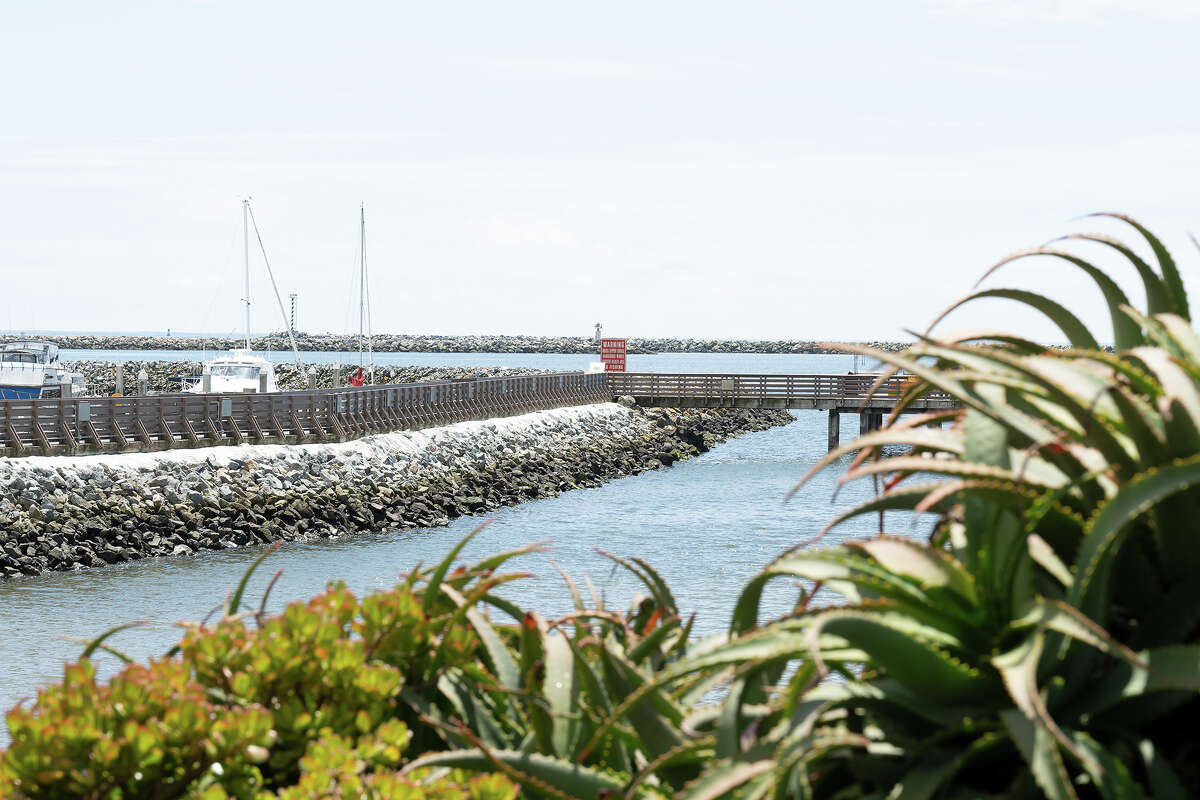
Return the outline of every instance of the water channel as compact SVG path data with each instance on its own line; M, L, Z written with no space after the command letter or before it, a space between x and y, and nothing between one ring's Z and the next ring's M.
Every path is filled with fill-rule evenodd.
M696 611L698 632L722 630L742 585L776 553L813 534L838 511L868 497L870 485L847 485L834 497L838 467L828 470L785 505L783 496L825 452L825 413L796 411L794 424L734 439L697 458L668 468L493 513L493 522L467 549L468 558L549 538L552 552L528 556L515 565L535 576L513 585L506 594L523 606L551 615L569 610L570 599L551 559L579 582L587 574L610 606L625 607L640 587L595 550L644 557L667 577L683 609ZM178 639L177 621L201 619L220 603L261 549L256 548L132 562L86 571L0 581L0 709L34 694L39 684L60 678L63 661L77 656L82 646L62 637L91 637L123 621L146 620L149 625L119 634L111 643L139 660L162 653ZM249 593L256 598L275 569L285 570L272 595L272 608L318 592L331 580L342 579L359 594L390 586L415 563L438 561L456 541L484 518L459 518L446 527L344 537L312 543L285 544L268 561ZM630 369L676 372L811 373L847 371L850 357L815 355L669 355L631 356ZM558 369L579 368L588 355L430 354L377 354L377 362L404 364L534 366ZM794 589L781 584L767 599L769 609L782 614L795 599ZM863 520L835 530L828 541L874 532L874 523ZM843 442L857 433L857 416L843 415ZM64 357L132 358L132 353L85 352ZM102 655L99 668L106 673L116 669L116 659ZM348 360L353 354L321 354L308 360ZM153 358L184 359L190 354L154 353ZM898 533L908 532L910 523L897 517ZM0 747L8 739L0 726Z

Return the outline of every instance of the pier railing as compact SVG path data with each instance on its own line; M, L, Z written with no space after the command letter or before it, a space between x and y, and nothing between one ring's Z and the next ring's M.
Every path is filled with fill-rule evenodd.
M249 443L294 443L344 440L373 433L403 430L610 400L604 374L560 373L260 394L170 394L117 397L50 398L0 401L0 455L15 456L162 450L174 448Z
M608 373L609 390L615 395L629 395L642 400L655 400L657 404L716 406L770 406L853 411L862 406L869 408L888 408L913 387L916 378L906 375L892 377L872 392L877 375L866 373L831 374L782 374L776 375L720 374ZM941 392L927 392L922 396L913 410L952 406L955 401Z

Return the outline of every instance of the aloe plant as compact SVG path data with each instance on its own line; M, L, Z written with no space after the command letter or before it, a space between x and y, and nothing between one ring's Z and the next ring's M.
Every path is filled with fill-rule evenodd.
M1129 262L1143 282L1148 305L1138 311L1108 274L1081 256L1049 247L1024 251L993 266L988 275L1017 258L1044 257L1081 269L1096 283L1110 310L1114 348L1107 352L1073 312L1044 296L1018 289L981 289L951 308L981 297L1003 297L1034 307L1054 322L1073 346L1052 350L1012 333L990 331L944 336L927 330L905 353L862 351L918 378L884 427L830 453L803 481L849 454L855 455L841 481L884 478L882 489L870 500L833 519L825 530L855 517L896 510L937 515L927 540L888 535L831 549L797 548L777 558L746 586L735 611L730 647L778 647L758 662L767 678L783 663L801 663L794 676L809 683L777 694L761 679L754 688L771 699L752 736L713 768L738 775L736 794L747 797L1188 797L1200 794L1195 716L1200 710L1200 541L1200 340L1191 327L1187 298L1175 264L1159 239L1128 217L1107 214L1134 227L1154 254L1157 270L1117 239L1089 234L1063 238L1104 245ZM780 578L804 579L841 602L760 625L758 600L764 584ZM907 405L931 388L948 393L962 404L954 412L901 417ZM776 766L756 774L747 767L769 754Z

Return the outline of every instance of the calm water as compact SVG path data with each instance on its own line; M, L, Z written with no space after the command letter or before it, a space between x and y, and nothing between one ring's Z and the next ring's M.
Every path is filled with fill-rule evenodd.
M536 575L506 592L523 606L551 615L569 610L570 599L550 560L557 562L579 583L587 573L611 606L625 607L639 587L595 550L598 546L619 555L640 555L665 574L683 609L697 611L699 631L723 629L742 584L778 552L819 530L835 511L865 499L870 485L848 486L832 501L836 466L784 505L783 495L825 453L826 421L824 412L798 412L792 425L737 438L696 459L669 468L497 512L493 523L468 548L468 558L550 538L554 551L526 557L515 566ZM63 660L76 656L82 647L61 637L91 637L123 621L148 620L150 626L118 634L110 643L139 659L163 653L178 637L177 620L199 620L222 601L260 549L209 552L196 557L154 559L87 571L0 582L0 627L4 644L0 660L0 709L32 695L39 684L60 677ZM285 545L267 561L250 592L256 599L275 568L285 570L272 595L273 607L316 593L330 580L341 579L360 594L389 586L416 562L433 563L484 518L459 518L448 527L353 536L316 543ZM838 356L659 355L630 358L632 368L668 371L788 372L838 372L849 368L849 358ZM522 365L565 368L587 357L477 354L395 354L398 363ZM781 583L768 600L773 611L782 612L794 601L794 590ZM865 521L836 530L829 540L870 533L873 525ZM843 414L843 442L857 432L857 418ZM115 668L115 658L101 662L105 672Z

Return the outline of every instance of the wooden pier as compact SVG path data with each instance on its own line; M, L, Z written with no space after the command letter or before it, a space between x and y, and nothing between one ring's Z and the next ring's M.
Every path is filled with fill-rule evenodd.
M608 389L616 396L632 396L639 405L687 408L769 408L823 410L828 412L828 446L831 450L839 445L841 413L859 414L859 431L864 433L881 427L884 415L894 409L897 401L911 388L915 379L911 376L897 376L888 380L874 392L870 391L878 376L870 373L828 374L706 374L608 373ZM907 407L913 413L951 408L957 405L953 398L941 393L929 392Z
M877 428L910 386L911 377L895 377L867 398L876 377L868 374L818 375L769 375L564 372L537 375L259 394L168 394L119 397L74 397L0 401L0 456L12 457L157 450L251 443L284 444L341 441L375 433L419 428L610 400L631 395L639 405L687 408L774 408L824 410L829 413L828 442L831 449L839 443L841 413L859 413L861 433ZM908 408L914 412L955 407L949 396L927 393Z
M568 373L260 394L168 394L140 396L53 398L0 401L0 456L54 455L156 450L251 443L283 444L340 441L375 433L412 429L611 400L603 374Z

